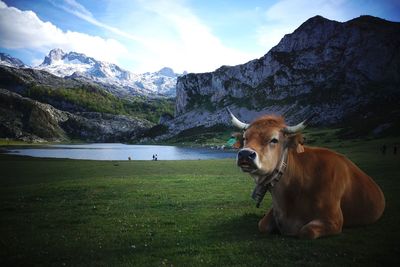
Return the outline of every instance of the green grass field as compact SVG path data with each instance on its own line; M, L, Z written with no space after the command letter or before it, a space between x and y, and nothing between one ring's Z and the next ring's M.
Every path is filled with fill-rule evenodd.
M364 227L345 229L341 235L310 241L277 235L267 236L259 234L257 228L258 221L270 205L270 195L267 195L260 209L255 208L255 204L250 197L254 185L251 179L236 167L234 160L190 161L114 161L86 161L55 159L39 159L23 157L0 155L0 266L213 266L399 266L400 262L400 155L394 156L390 151L384 156L378 151L383 141L388 145L399 142L399 138L381 140L334 142L329 138L322 142L349 156L380 185L386 196L387 206L383 217L375 224ZM322 133L312 132L317 136Z

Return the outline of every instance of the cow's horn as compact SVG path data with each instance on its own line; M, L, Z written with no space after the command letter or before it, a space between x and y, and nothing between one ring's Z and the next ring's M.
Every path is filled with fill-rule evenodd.
M303 130L315 115L316 114L313 114L310 116L305 120L298 124L294 126L288 126L283 129L283 131L287 134L292 134L297 133Z
M232 113L228 107L227 110L229 113L231 117L232 124L242 130L246 130L249 126L249 124L244 123L237 119Z

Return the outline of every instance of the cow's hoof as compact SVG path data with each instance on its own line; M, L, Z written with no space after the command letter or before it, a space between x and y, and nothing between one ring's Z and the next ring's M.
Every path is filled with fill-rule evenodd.
M262 219L258 222L258 228L260 233L269 233L268 228L268 224L264 218Z
M319 236L318 232L313 229L309 227L305 228L304 228L300 231L299 236L300 239L315 239L319 237Z
M306 239L315 239L321 236L322 230L324 229L324 225L321 221L317 220L314 220L310 222L302 227L299 232L299 238Z

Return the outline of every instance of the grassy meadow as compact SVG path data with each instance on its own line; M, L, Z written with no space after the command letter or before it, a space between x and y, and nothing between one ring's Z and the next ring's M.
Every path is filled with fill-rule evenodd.
M400 266L400 155L392 155L392 145L399 142L400 138L388 138L384 140L361 140L338 141L322 130L309 133L309 141L322 136L315 143L330 147L345 154L355 162L379 184L385 193L387 205L384 215L377 223L364 227L345 229L341 235L310 241L277 235L267 236L258 233L257 222L270 205L271 199L268 193L260 209L255 208L255 204L250 196L254 186L252 180L235 166L234 160L176 161L90 161L59 159L45 159L0 155L0 266L7 266ZM380 147L384 142L388 147L387 155L381 155Z

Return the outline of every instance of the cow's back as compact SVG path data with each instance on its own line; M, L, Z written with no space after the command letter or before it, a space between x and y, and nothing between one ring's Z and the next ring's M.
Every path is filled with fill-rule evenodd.
M328 149L316 147L305 147L305 152L300 154L293 153L297 167L296 173L308 174L312 178L312 186L308 185L307 195L317 195L317 198L324 199L324 202L329 204L328 207L339 207L334 204L335 200L339 205L343 216L343 226L365 225L375 222L382 215L385 205L385 200L382 191L376 183L345 156ZM303 198L310 198L310 196L303 196Z

